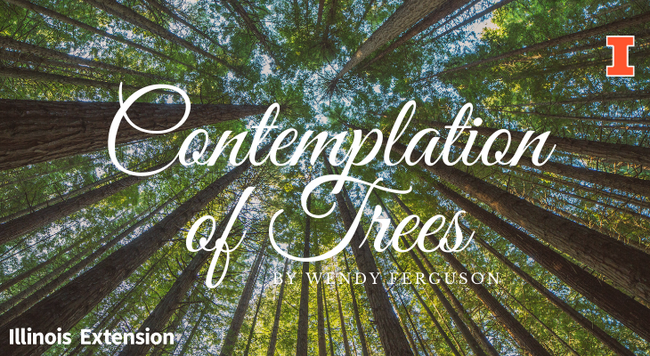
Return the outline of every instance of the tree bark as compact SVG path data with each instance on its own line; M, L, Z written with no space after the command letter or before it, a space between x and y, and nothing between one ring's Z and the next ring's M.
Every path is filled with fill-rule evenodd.
M157 57L165 59L183 65L188 68L196 70L196 67L173 58L163 53L148 47L136 43L118 36L109 33L68 17L55 11L46 8L29 2L25 0L5 0L6 2L23 8L28 9L56 20L65 23L72 25L77 28L82 29L94 34L125 44L129 46L152 54Z
M364 286L385 354L389 356L402 356L413 355L406 337L384 287L382 282L379 278L376 284L370 283L364 283ZM358 270L368 276L372 273L377 274L378 269L371 251L367 243L361 246L361 242L365 239L365 234L362 227L358 226L350 243L357 264ZM346 199L342 193L336 194L337 204L345 227L349 230L351 227L354 219L346 203ZM324 160L327 171L332 175L332 169L327 159Z
M436 0L412 0L405 2L360 46L345 65L336 75L329 85L328 91L333 92L337 83L346 73L359 64L362 60L399 35L442 5L444 1Z
M212 254L212 251L200 250L195 255L179 276L177 277L172 286L156 306L139 328L137 332L145 332L146 329L153 330L162 330L185 298L190 290L194 285L199 276L199 273ZM142 345L128 344L122 349L118 356L139 356L147 354L152 345L147 343ZM218 237L222 235L235 208L233 206L230 210L221 220L215 231L214 236ZM254 280L263 252L262 248L253 265L253 268L249 275L249 280ZM243 314L240 321L235 314L232 321L233 324L238 323L240 327L243 322ZM248 286L252 295L253 282L247 283L244 292ZM246 304L246 308L250 298L249 294Z
M481 284L468 283L468 287L473 290L477 296L496 318L512 336L526 354L535 355L546 355L550 356L550 354L525 328L488 290ZM467 275L471 275L470 271L453 255L439 250L440 253L453 269L460 273L464 273ZM408 216L414 213L403 203L399 197L395 196L397 202ZM428 239L435 245L439 245L439 241L432 235L428 235ZM422 228L422 222L418 225Z
M593 28L558 37L553 39L534 44L515 50L494 56L457 67L448 69L424 78L420 80L427 80L437 76L449 74L464 70L495 61L504 59L523 54L528 52L537 51L567 43L574 43L583 39L607 33L614 33L622 29L642 24L650 20L650 12L646 12L626 19L619 20Z
M318 344L319 356L327 356L327 349L325 331L325 322L323 296L322 289L319 282L317 285L317 304L318 312L317 310L318 317L317 324L318 340ZM320 262L319 260L316 264L316 273L321 273Z
M258 299L255 313L253 319L251 323L251 328L248 337L245 350L244 351L243 356L248 356L249 354L250 348L254 334L255 328L257 323L257 319L260 311L263 299L265 287L266 287L266 278L268 270L268 264L265 269L263 278L262 283L262 287Z
M78 154L88 153L106 148L109 128L114 117L120 107L120 103L62 102L54 102L23 100L0 100L0 170L4 170L47 161ZM239 119L248 116L264 113L267 107L255 105L227 105L206 104L192 106L192 116L179 131L216 123ZM166 104L134 103L128 113L129 117L136 125L149 130L159 130L174 126L181 118L185 110L185 104ZM141 133L127 124L118 133L116 142L120 144L148 138L149 134Z
M240 16L244 23L244 25L260 42L267 52L271 57L276 57L270 43L265 35L258 29L257 25L249 15L245 9L238 0L225 0L233 9L236 14Z
M445 296L437 285L431 283L427 283L441 303L464 338L476 356L486 356L485 350L481 349L481 345L493 356L498 356L498 354L492 345L485 336L470 318L463 320L459 314L465 311L463 306L458 302L453 306ZM422 274L427 275L429 272L415 252L412 249L409 254ZM387 208L385 204L377 192L375 190L375 195L394 226L398 226L393 212ZM459 356L458 352L453 345L431 312L430 312L432 319L447 342L452 351L455 355ZM431 271L434 272L434 268L422 251L418 249L418 252ZM400 270L403 271L391 251L390 255ZM407 236L403 237L411 245L413 241ZM448 289L448 293L453 298L453 293ZM447 287L443 280L440 285Z
M273 356L275 355L277 339L281 314L287 275L287 272L290 264L290 260L286 257L285 260L280 288L277 301L276 306L274 321L272 329L270 336L269 343L267 351L267 356Z
M440 323L430 309L422 297L413 284L410 285L416 297L427 313L429 317L432 321L436 327L436 328L453 354L456 356L461 356L461 355L445 331ZM403 272L405 271L399 264L392 253L392 251L389 251L391 257L400 271ZM454 321L455 325L460 325L455 321ZM477 354L480 354L480 350Z
M577 311L567 303L552 292L516 265L481 238L474 238L478 243L503 263L511 270L535 289L541 294L551 303L567 314L570 318L581 326L604 344L612 351L616 354L622 356L634 356L632 352L625 347L599 327L592 322Z
M308 276L309 270L309 262L302 262L301 289L297 333L296 356L307 356L308 350L309 303L309 280ZM303 257L306 258L310 256L310 246L311 224L311 220L309 216L306 216L305 221L305 236L303 252ZM311 196L309 196L307 200L307 210L311 212Z
M329 312L329 308L327 302L327 294L325 293L324 284L318 283L321 287L323 296L324 306L326 316L328 333L329 340L330 356L334 356L334 343L332 335L332 330L330 320Z
M197 46L186 40L175 35L168 30L148 19L126 6L115 1L107 0L83 0L87 3L97 8L154 34L170 42L199 54L225 66L238 74L239 70L233 67L225 61Z
M228 52L226 48L223 46L211 36L206 33L195 26L190 22L186 20L180 16L167 6L169 6L165 0L160 0L160 2L157 0L145 0L148 4L157 10L165 13L171 17L171 18L189 28L193 31L220 48L225 51Z
M338 284L335 277L335 284L334 282L335 287L339 316L341 327L341 329L345 351L345 356L351 356L351 352L347 334L347 329L345 323L345 319L343 313L338 287Z
M546 242L598 272L634 296L650 302L650 256L622 242L547 211L458 169L442 165L428 166L420 160L421 167L469 194ZM391 150L404 155L406 146L396 143ZM419 157L422 153L414 150L413 154Z
M266 250L266 240L260 248L249 274L237 306L234 313L220 352L220 356L229 356L233 354L238 340L240 331L244 321L247 310L248 310L259 272L260 267Z
M502 0L497 3L489 7L473 16L443 32L443 33L426 42L429 43L435 42L438 39L443 37L459 28L461 28L468 24L473 22L482 17L488 14L493 12L493 11L516 0Z
M581 117L566 115L561 115L545 113L534 111L510 111L502 110L498 112L520 115L529 115L542 117L547 118L559 119L577 121L581 122L586 121L596 121L609 123L630 124L635 124L650 125L650 120L643 120L642 118L632 117L613 118L607 117Z
M359 309L353 284L351 282L349 285L351 293L352 302L356 325L360 341L362 353L363 356L370 356L368 349L366 338L359 312ZM347 252L345 249L343 252L347 272L351 273L347 257Z
M138 183L147 179L148 177L127 176L121 179L69 199L15 219L0 225L0 245L9 242L23 235L44 227L58 220L94 204L101 201L106 198L118 193ZM164 167L167 163L163 163L152 168L153 170Z
M54 332L60 327L64 332L69 330L99 303L105 297L168 241L200 211L211 201L220 195L222 191L250 167L250 160L235 168L186 201L161 221L78 277L37 304L17 318L0 328L0 342L8 346L9 329L31 326L36 327L35 331L44 332ZM48 349L50 345L11 345L3 349L4 355L10 356L27 355L40 355ZM268 146L262 150L267 152Z
M161 205L156 209L110 240L103 245L100 244L109 238L108 236L99 241L100 247L72 267L68 269L69 265L82 258L86 253L92 249L92 246L87 247L84 251L76 256L67 263L60 266L53 271L47 276L40 279L26 290L14 296L0 305L0 326L4 325L21 314L46 296L60 287L112 248L138 228L144 225L148 220L161 211L175 199L171 198ZM57 275L59 275L50 282L46 282Z
M364 68L369 66L383 58L385 55L389 54L399 47L431 26L437 23L444 18L460 8L470 2L470 0L450 0L442 3L440 6L403 34L395 41L366 64Z
M435 186L437 190L465 211L494 231L509 241L569 286L646 340L650 340L650 327L645 320L650 320L650 310L632 298L617 289L595 277L577 265L569 261L553 250L511 225L445 186L439 184Z
M0 36L0 47L9 48L20 51L20 54L33 55L42 60L46 58L52 58L61 60L65 63L71 63L88 67L107 70L113 73L118 73L139 76L159 81L177 82L176 80L158 75L136 71L131 69L125 68L95 60L91 60L50 49L15 40L6 36ZM73 68L84 69L84 67L76 66Z
M120 85L119 83L109 82L93 79L89 79L81 77L74 77L63 75L55 74L33 70L15 67L10 67L0 66L0 74L4 77L25 80L31 80L39 82L51 82L79 86L86 86L102 88L110 90L118 90ZM123 85L123 89L135 91L140 88L128 85Z

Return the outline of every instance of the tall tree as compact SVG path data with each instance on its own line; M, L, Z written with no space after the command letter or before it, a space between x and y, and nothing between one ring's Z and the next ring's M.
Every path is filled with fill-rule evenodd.
M308 276L309 270L309 262L302 262L301 288L298 323L297 334L296 356L306 356L308 351L309 302L309 280ZM305 219L305 226L303 256L305 258L310 257L311 218L308 215ZM307 200L307 210L311 211L311 196L309 196Z
M364 286L384 351L388 355L413 355L407 338L402 329L396 314L381 280L378 280L376 284L365 283ZM359 271L369 276L372 272L376 275L379 271L377 267L371 251L367 244L362 244L365 234L361 226L357 226L352 239L350 242ZM345 191L335 195L340 215L346 229L350 230L353 225L354 218L346 203L346 199L343 195ZM326 158L324 162L328 172L332 175L332 170Z
M106 148L109 128L114 117L120 107L120 103L80 102L53 102L26 100L12 100L0 99L0 139L5 144L0 151L0 170L10 169L78 154L88 153ZM144 129L151 130L170 128L177 124L185 111L185 104L168 104L134 103L130 108L128 114L133 123ZM192 115L179 131L216 123L239 119L244 117L263 113L267 107L254 105L234 105L201 104L192 106ZM120 144L150 138L150 134L141 132L127 125L117 133L116 143Z
M56 329L69 330L125 279L160 248L211 201L215 198L231 183L250 167L250 160L235 168L189 199L158 223L81 275L10 322L0 327L0 342L8 345L9 329L38 325L38 329L44 332L56 331ZM4 348L5 355L40 355L48 349L51 345L12 345Z
M442 1L413 0L404 2L366 41L362 43L343 67L330 82L328 91L333 92L339 80L349 71L358 65L362 61L382 46L398 36L430 13L442 5Z

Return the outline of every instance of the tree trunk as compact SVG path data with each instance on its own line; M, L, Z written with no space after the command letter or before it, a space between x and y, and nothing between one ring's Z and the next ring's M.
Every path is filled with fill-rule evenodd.
M163 331L172 333L176 336L178 328L190 309L187 304L183 304L178 310L174 318L170 323ZM172 353L175 348L178 344L176 340L173 347L166 345L162 345L154 346L154 351L153 349L150 356L160 356L166 353ZM195 288L193 292L188 298L188 302L192 302L193 297L194 297L196 290ZM202 311L206 307L201 303L197 307L201 306Z
M329 85L328 91L332 93L338 81L349 71L360 63L364 59L368 56L412 26L433 11L439 7L445 2L438 0L412 0L405 2L361 45L344 66L336 75Z
M609 123L630 124L635 124L650 125L650 120L645 120L640 117L624 117L620 118L598 117L581 117L566 115L561 115L545 113L534 111L511 111L501 110L500 113L506 113L520 115L528 115L537 116L545 118L552 118L556 119L569 120L581 122L586 121L596 121Z
M494 11L495 10L512 2L516 0L502 0L497 3L489 7L473 16L443 32L443 33L426 42L429 43L435 42L438 39L443 37L459 28L461 28L468 24L473 22Z
M458 9L470 2L470 0L450 0L441 4L440 6L403 34L395 41L366 64L364 68L369 66L383 58L385 55L389 54L402 45L431 26L435 24Z
M414 355L419 355L419 351L416 344L412 334L411 333L408 327L408 326L403 320L399 312L398 308L394 308L397 315L403 330L404 330ZM398 303L397 299L394 296L392 289L395 285L392 285L388 290L390 298L394 301L392 302L397 305Z
M177 277L172 286L143 323L138 330L138 332L145 332L146 329L153 330L162 330L168 322L172 315L179 307L198 278L201 270L205 264L211 257L212 251L201 250L197 252L190 262L183 270L180 276ZM147 354L152 344L137 345L131 344L125 346L121 351L119 356L139 356ZM221 220L215 231L214 236L219 237L223 234L235 208L234 205L230 210ZM257 273L263 252L263 247L258 254L251 271L249 275L249 279L254 281ZM241 322L236 314L232 320L233 324L238 323L240 327L245 315L241 315ZM254 282L247 282L244 292L246 292L246 286L252 292ZM250 298L249 294L246 303L246 309Z
M323 300L323 296L322 289L319 282L317 285L317 307L318 309L317 314L318 314L317 318L318 344L319 356L326 356L327 352L326 338L325 333L325 321ZM316 273L321 273L320 262L319 260L316 264Z
M290 259L285 259L284 267L282 277L282 281L281 283L277 301L276 306L274 321L269 341L267 352L267 356L273 356L275 355L277 339L281 314L287 275L287 273L290 263Z
M413 355L407 339L391 304L382 282L379 278L376 284L370 283L364 283L364 286L385 354L391 356L402 356ZM373 256L368 244L361 244L365 237L365 234L362 227L358 226L350 243L357 264L358 270L368 276L372 273L377 274L378 270ZM336 194L336 198L342 220L346 229L350 229L354 219L346 204L346 199L343 195L346 191L341 192L343 193ZM332 170L326 158L325 165L329 174L332 174Z
M309 270L309 262L302 262L301 289L297 334L296 356L307 356L308 350L309 303L309 280L308 276ZM306 258L310 256L311 219L308 215L305 219L305 236L303 253L303 257ZM310 212L311 209L311 196L309 196L307 200L307 207Z
M233 9L236 14L240 16L244 23L244 25L260 42L267 52L271 57L275 57L273 49L272 50L271 45L266 36L258 29L257 25L249 15L245 9L238 0L225 0Z
M550 356L550 354L525 328L482 284L468 283L468 287L473 290L476 295L493 314L496 318L512 336L525 353L532 355L546 355ZM471 273L459 260L450 253L439 251L443 257L453 269L460 273L464 273L469 276ZM413 212L395 195L396 201L402 208L407 215L413 215ZM439 245L439 241L433 236L429 234L428 238L435 246ZM422 222L418 225L422 228Z
M220 352L220 356L229 356L233 354L238 340L240 331L254 291L262 260L265 255L266 245L266 241L262 243L262 244L250 271L239 301L232 318L231 323L224 339L223 345Z
M425 355L426 356L428 356L427 348L426 347L417 330L418 330L417 326L415 324L401 295L399 292L396 292L397 295L401 305L402 305L405 314L409 323L410 324L413 331L414 332L422 351Z
M504 264L512 271L534 288L550 302L564 312L572 319L604 344L612 351L616 354L622 356L634 356L632 352L622 345L619 342L577 311L567 303L545 287L531 276L521 269L481 238L474 238L477 242Z
M352 302L355 319L356 326L358 331L363 356L370 356L367 345L366 337L361 320L359 312L359 308L357 303L356 294L354 287L352 283L349 284L351 294ZM347 272L351 273L347 257L347 252L345 249L343 252Z
M551 106L569 104L588 104L596 102L606 103L609 102L620 102L642 100L650 99L650 92L641 90L636 91L622 92L613 92L597 95L590 95L578 97L572 97L564 99L560 99L553 101L540 102L520 103L511 104L491 107L489 108L499 109L511 107L545 106Z
M85 239L77 239L77 241L67 247L46 260L42 262L30 269L21 273L18 275L4 282L0 286L0 293L5 291L14 285L30 277L34 276L37 272L46 267L57 261L61 256L66 255L72 250L87 240ZM69 264L67 263L75 263L70 261L77 261L76 256L62 263L62 265L65 265L64 270ZM124 224L117 228L118 232L133 220L129 220L128 222ZM84 249L84 253L80 253L80 258L87 252ZM103 239L99 241L103 241Z
M55 332L58 327L65 332L69 330L139 267L166 243L199 212L221 193L229 185L250 167L250 160L235 168L186 201L161 221L78 277L43 300L15 319L0 328L0 342L8 346L8 333L10 329L31 326L36 327L35 332ZM22 355L40 355L48 349L50 345L12 345L4 348L4 356ZM267 152L268 146L262 150Z
M171 18L189 28L193 31L212 43L226 52L228 52L227 48L223 46L211 36L206 33L195 26L194 25L177 14L171 9L167 6L169 6L165 0L157 1L159 0L145 0L148 4L157 10L165 13L171 17Z
M455 356L461 356L461 355L445 331L440 323L430 309L420 294L412 283L411 287L416 297L427 313L429 317L432 321L436 327L436 328L445 341L449 348ZM393 260L401 271L404 272L404 269L398 264L391 251L389 251ZM455 322L456 325L460 325L458 324Z
M650 303L650 256L622 242L556 215L471 175L452 167L442 165L428 166L421 161L420 166L467 193L545 241L608 278L631 294ZM402 155L405 151L405 145L395 144L392 149ZM414 151L415 156L420 156L422 152Z
M518 304L531 316L538 322L542 325L542 327L552 334L557 340L575 356L580 356L575 350L550 327L535 315L532 311L519 301L516 297L506 290L503 286L499 286L502 291L503 291ZM512 307L509 308L512 309Z
M449 74L475 67L479 65L520 55L529 52L542 50L567 43L573 43L591 37L608 33L614 33L620 30L645 23L650 20L650 12L646 12L626 19L619 20L593 28L558 37L553 39L534 44L515 50L457 67L448 69L430 76L426 77L420 80L427 80L437 76Z
M493 356L498 356L498 354L492 345L470 318L463 319L458 315L465 310L459 302L455 308L444 295L438 286L431 283L427 283L441 303L464 338L476 356L486 356L485 352L479 344L479 340L485 349ZM394 213L388 209L377 192L375 190L375 195L394 226L398 226ZM428 275L429 272L412 249L409 254L422 274ZM458 352L440 326L432 313L430 315L455 355L459 356ZM430 270L434 273L434 268L421 250L418 249L419 254L426 263ZM390 255L400 270L402 270L391 251ZM403 237L410 244L412 243L411 239L407 236ZM454 294L449 290L451 297ZM447 283L441 282L445 287ZM467 327L470 325L472 331Z
M176 82L176 80L149 73L145 73L125 68L95 60L91 60L50 49L15 40L6 36L0 36L0 47L9 48L20 51L20 54L26 54L36 56L42 60L46 58L52 58L61 60L65 63L71 63L93 68L103 69L115 73L139 76L160 81ZM74 66L78 69L84 69L84 67Z
M41 203L35 205L31 205L30 207L0 218L0 224L2 224L25 215L32 213L65 200L71 197L78 196L91 190L96 187L114 180L114 179L123 175L120 174L117 174L101 179L65 194L61 194Z
M317 22L316 27L319 28L321 24L322 20L323 11L324 11L325 0L319 0L319 4L317 14Z
M343 313L338 287L338 283L335 277L335 282L334 284L336 293L338 310L339 314L340 323L344 346L346 356L352 356L351 352L347 334L347 331L345 323L345 319Z
M586 140L571 138L565 138L554 136L549 136L545 143L549 145L556 145L559 150L591 157L597 157L616 162L627 163L650 166L650 148L630 145ZM490 135L498 130L491 128L477 127L476 130L483 135ZM510 131L511 137L515 140L521 140L526 134L518 131Z
M77 196L15 219L0 225L0 245L9 242L23 235L44 227L56 221L76 212L101 201L106 198L118 193L148 178L148 177L127 176L126 177ZM168 163L164 163L151 168L154 170L164 166Z
M195 336L198 329L201 325L201 323L207 311L207 306L202 309L202 310L200 314L188 336L179 354L180 356L186 355L189 350L189 348L194 337Z
M31 80L39 82L51 82L76 86L86 86L102 88L109 90L118 90L120 85L119 83L109 82L99 80L55 74L28 69L13 67L0 66L0 75L4 77L25 80ZM123 89L135 91L140 88L128 85L123 85Z
M163 53L148 47L136 43L124 38L109 33L68 17L62 14L38 5L29 2L25 0L5 0L6 2L23 8L28 9L61 22L66 23L94 34L125 44L129 46L152 54L156 57L165 59L183 65L188 68L196 70L196 67L173 58Z
M550 135L546 140L546 145L556 145L558 150L618 162L650 166L650 148L623 144L594 141L572 138L566 138ZM559 172L574 170L566 167L572 167L549 161L540 167L533 165L530 157L522 156L518 164L528 166L532 168L549 170L553 169ZM487 136L491 135L499 130L494 128L482 127L474 127L471 129L477 131L480 135ZM520 131L508 130L512 139L520 141L525 137L526 133ZM443 127L448 124L442 122L424 121L416 121L424 125L436 127ZM650 181L632 178L637 185L646 185L645 189L643 188L636 188L635 190L641 189L645 191L650 188ZM473 145L471 152L480 152L482 148L477 145ZM626 178L619 175L610 174L610 176L615 176L615 179ZM595 175L596 179L600 178L609 181L602 175ZM589 176L585 173L574 173L574 175L583 176ZM506 154L505 158L512 159L512 154ZM463 148L463 144L455 143L456 146ZM631 184L628 179L627 184ZM564 175L564 173L557 173Z
M579 266L569 261L553 250L506 222L443 185L435 185L437 190L461 208L506 239L529 256L546 269L572 288L643 338L650 341L650 325L645 321L650 319L650 310L632 298L608 284L600 280Z
M327 302L327 294L325 293L324 284L318 283L321 287L323 295L324 307L326 316L328 333L329 340L330 356L334 356L334 343L333 339L329 313L329 308Z
M93 252L71 268L67 269L69 265L81 258L94 247L90 246L76 256L67 263L60 266L38 281L22 292L14 296L0 305L0 326L4 325L20 315L43 298L60 287L99 258L106 252L112 248L138 228L142 226L165 207L175 200L171 198L145 217L138 221L130 227L107 242L103 245L100 244L109 238L106 237L99 241L100 247L95 249ZM51 282L47 283L49 279L58 275Z
M52 160L73 155L89 153L106 148L109 128L114 117L120 107L120 103L80 102L55 102L24 100L0 100L0 140L3 144L0 150L0 170L4 170ZM239 119L248 116L264 113L267 107L255 105L227 105L206 104L192 106L192 116L179 131L216 123ZM129 117L136 125L149 130L158 130L174 126L181 118L185 110L185 104L166 104L134 103L128 113ZM152 136L138 131L126 123L119 131L116 143L120 144L148 138Z
M266 278L268 270L268 264L265 268L264 274L262 282L262 287L258 297L255 314L251 323L251 328L248 337L245 350L244 351L243 356L248 356L249 354L250 348L254 334L255 328L257 323L257 319L260 311L263 299L265 287L266 287Z
M168 30L148 19L126 6L115 1L107 0L83 0L87 3L97 8L134 25L140 28L148 31L170 42L199 54L225 66L235 72L240 72L236 69L225 61L208 52L188 41L175 35Z

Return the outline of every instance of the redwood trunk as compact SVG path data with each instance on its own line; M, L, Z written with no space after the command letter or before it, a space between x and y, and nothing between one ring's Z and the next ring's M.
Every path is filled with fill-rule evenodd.
M547 300L567 314L570 318L581 326L604 344L612 351L618 355L623 356L634 356L633 353L604 331L577 311L567 303L545 287L531 276L521 269L481 238L474 238L478 243L508 267L516 274L537 290L541 294L546 297Z
M504 59L523 54L528 52L537 51L557 46L566 43L575 43L586 38L608 33L614 33L619 30L638 25L643 24L650 21L650 12L646 12L626 19L621 19L608 24L562 36L525 47L495 56L473 62L459 67L451 68L423 79L428 79L445 74L449 74L495 61Z
M610 279L616 284L631 294L650 303L650 256L620 241L554 214L527 201L500 189L469 174L452 167L442 165L428 166L420 160L420 166L469 194L528 231ZM403 155L406 146L397 143L391 149ZM414 151L415 156L421 156L420 152Z
M9 345L8 335L10 328L33 327L35 332L55 332L60 327L64 332L68 331L139 267L166 243L199 212L203 209L237 178L251 166L247 160L243 165L236 167L182 204L161 221L78 277L34 306L17 318L0 328L0 344ZM48 349L50 345L11 345L4 348L3 353L8 356L27 355L40 355Z
M4 170L52 160L69 156L97 151L107 148L108 133L112 120L120 107L120 103L63 102L55 102L24 100L0 100L0 170ZM149 130L160 130L170 128L179 122L185 110L185 104L166 104L134 103L128 113L129 117L136 125ZM192 114L180 131L216 123L239 119L248 116L264 113L267 107L254 105L220 105L207 104L192 106ZM126 123L121 126L115 143L120 144L148 138L152 135L140 132Z
M40 14L44 15L61 22L66 23L89 32L127 45L152 54L156 57L161 58L181 64L190 69L196 69L195 67L173 58L163 53L148 47L136 43L124 38L117 36L96 28L74 19L68 17L55 11L46 8L29 2L24 0L5 0L6 2L23 8L28 9Z
M309 301L309 280L308 276L309 270L309 262L303 262L302 265L301 286L301 290L298 321L297 336L296 356L307 356L308 350ZM305 219L305 227L303 255L304 258L308 258L310 254L311 219L308 215ZM307 200L307 210L311 212L311 196L309 196Z
M389 46L370 61L364 67L370 66L405 43L431 26L439 22L439 21L466 4L470 2L470 0L453 0L442 3L440 7L436 9L402 35Z
M318 347L319 352L319 356L327 356L327 349L325 331L325 321L323 297L322 289L319 282L317 285L317 319ZM319 260L316 264L316 273L321 273L320 262Z
M356 66L364 59L382 46L395 38L442 5L445 2L438 0L413 0L411 1L406 1L361 45L331 82L329 91L332 91L338 82L345 74Z
M520 322L481 284L468 283L468 286L477 296L511 335L527 355L551 355L534 336L530 334ZM440 253L453 269L459 273L464 273L469 276L471 273L463 264L450 253L439 251ZM397 196L395 199L407 215L413 215L413 213ZM429 234L428 238L435 246L439 245L439 241L433 236Z
M365 333L363 328L363 324L361 321L354 285L351 282L349 285L351 293L352 302L356 325L361 345L362 353L363 356L370 356L368 349ZM346 267L346 272L351 273L347 257L347 252L348 251L344 250L344 259Z
M275 354L280 320L285 288L286 285L287 273L290 263L290 259L285 259L284 267L282 277L282 281L281 283L275 310L275 314L274 321L272 328L267 351L267 356L274 356Z
M162 299L158 303L154 309L140 327L138 332L144 332L148 328L151 330L163 330L169 320L185 298L190 289L194 286L197 279L202 268L212 255L212 251L200 250L176 279L172 286ZM136 345L131 344L125 346L118 356L138 356L147 354L152 344ZM224 216L216 229L214 234L215 238L222 235L233 212L234 207ZM263 252L263 248L259 253L254 263L249 276L250 281L254 280L257 275L256 273L260 263ZM247 281L244 291L248 288L252 295L253 282ZM232 321L233 324L239 322L236 314ZM246 309L250 298L250 294L246 300ZM240 321L243 322L243 314Z
M509 241L569 286L646 340L650 341L650 325L645 321L650 320L650 310L632 298L615 288L597 278L577 265L569 261L553 250L506 222L443 185L437 185L436 189L468 213Z
M221 349L220 356L229 356L233 354L237 343L242 325L251 300L258 274L266 248L266 243L262 243L262 244L250 271L239 301L232 318L231 323L224 339L223 345Z
M390 301L382 281L378 278L377 283L364 283L364 286L379 335L385 354L391 356L402 356L413 355L409 342L404 332L401 327L399 320ZM365 234L362 227L358 226L350 243L357 264L358 270L368 276L372 273L377 274L379 272L368 243L361 245L361 242L365 239ZM348 193L344 190L342 193L336 194L336 199L341 217L347 230L351 228L354 218L346 203L346 198L342 195ZM326 158L324 162L328 172L332 175L332 169Z

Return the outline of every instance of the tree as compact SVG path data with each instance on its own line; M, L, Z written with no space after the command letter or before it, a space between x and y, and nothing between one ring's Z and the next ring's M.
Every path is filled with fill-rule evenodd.
M106 148L109 128L114 117L120 107L120 103L52 102L17 100L0 100L0 126L2 133L1 140L12 149L0 151L0 169L4 170L56 159L71 155L87 153ZM150 130L170 128L177 124L185 111L185 104L166 104L134 103L127 114L138 127ZM192 105L192 117L187 120L184 130L221 122L239 119L251 115L263 113L267 107L252 105ZM144 133L128 126L118 132L116 143L121 144L149 138L150 134Z

